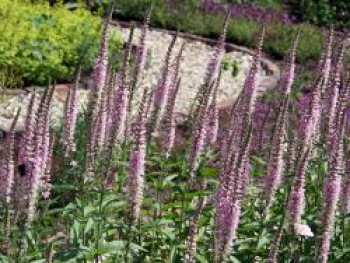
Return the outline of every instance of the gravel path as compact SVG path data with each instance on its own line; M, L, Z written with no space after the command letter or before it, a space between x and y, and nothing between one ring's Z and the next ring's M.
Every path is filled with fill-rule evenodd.
M181 66L180 75L182 79L177 101L176 102L176 111L179 116L188 112L200 86L203 84L205 72L213 47L210 46L200 41L187 41L183 53L183 60ZM223 70L222 77L218 92L218 98L219 104L225 102L235 100L242 88L247 73L248 73L252 60L252 56L243 52L235 51L225 54L225 60L230 61L234 61L238 68L238 73L236 77L231 74L232 70ZM157 82L160 70L161 69L167 48L172 38L172 36L165 32L152 30L147 34L146 45L149 50L149 55L150 65L144 72L144 78L141 86L154 87ZM260 83L270 83L270 86L275 86L274 79L267 75L265 71L261 69L260 74ZM186 39L182 37L178 37L175 45L173 54L177 54L182 44ZM130 30L127 28L120 28L125 42L127 41ZM137 27L134 32L134 43L137 44L141 31ZM259 86L260 90L266 89L266 86Z

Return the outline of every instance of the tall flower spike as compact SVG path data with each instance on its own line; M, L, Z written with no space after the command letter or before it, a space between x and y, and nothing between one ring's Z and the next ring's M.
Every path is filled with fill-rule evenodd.
M332 49L334 34L334 30L333 26L332 26L329 31L329 33L327 39L325 48L326 50L320 64L321 68L321 74L323 77L323 84L321 89L321 93L323 93L328 84L329 76L331 67L332 53Z
M271 150L267 168L267 173L265 179L265 184L264 191L266 199L265 215L267 215L272 204L273 203L275 194L281 182L283 172L284 164L284 160L285 144L284 140L285 128L288 110L289 101L289 97L287 97L284 102L283 108L281 108L273 137L272 146Z
M268 257L266 262L269 263L277 263L278 250L282 239L283 231L284 217L283 217L279 226L274 235L274 237L270 246L269 249Z
M109 90L105 89L102 91L100 111L97 120L98 124L96 126L95 134L99 134L97 139L96 137L95 151L94 149L95 154L100 154L103 150L105 145L105 141L107 129L107 120L108 116L107 107L107 99L108 101L107 94L108 91Z
M248 167L251 147L251 124L249 124L248 134L246 139L242 146L243 148L236 151L238 156L235 163L230 170L226 170L226 172L220 179L220 184L217 195L217 208L216 212L217 220L217 234L216 232L217 247L214 256L215 262L226 262L231 250L236 234L237 228L239 224L241 212L241 205L244 195L245 188L247 167Z
M244 92L245 96L243 97L243 101L245 101L245 105L248 115L248 119L250 122L251 115L254 111L254 107L258 85L259 79L260 62L262 50L265 34L265 27L263 26L260 34L258 42L257 49L254 56L253 63L251 67L245 82L244 87Z
M187 241L187 248L184 257L184 262L187 263L195 263L196 261L195 257L197 245L198 225L198 221L201 214L205 206L207 201L205 196L200 196L196 203L195 214L190 218L189 227L189 233ZM203 191L204 190L205 190L207 184L206 180L202 180L204 181L200 184L199 190Z
M75 149L75 144L74 140L78 111L78 90L81 72L81 67L79 67L77 74L75 83L73 87L69 91L69 93L66 100L65 121L64 130L63 132L64 136L63 141L64 139L63 144L65 148L65 157L68 157L71 152L76 150Z
M206 144L209 145L213 144L216 142L218 133L219 125L219 115L217 103L218 89L219 89L222 71L220 70L215 86L213 93L213 97L208 111L209 119L208 129L206 132Z
M338 102L336 108L336 114L337 118L335 118L334 123L332 129L337 129L339 130L341 126L341 123L346 112L346 110L349 106L350 90L350 75L349 73L348 80L343 80L341 83L341 89L339 95Z
M117 73L115 72L114 71L110 65L109 70L108 78L107 91L107 113L108 117L107 122L107 132L106 137L108 138L110 134L113 121L111 116L112 116L114 108L113 109L114 102L114 98L116 86L116 77Z
M86 167L88 174L91 174L93 168L95 155L94 152L94 148L96 144L96 139L98 138L98 134L93 134L96 130L96 126L98 125L98 115L100 111L101 98L102 90L104 89L108 68L108 44L109 34L108 30L109 24L111 17L111 11L107 16L103 25L100 48L98 56L95 62L92 77L93 75L93 82L94 86L89 95L88 110L87 118L88 120L86 153L87 151L87 167Z
M131 60L132 44L134 36L134 27L133 23L130 29L129 37L127 42L126 45L123 58L123 63L120 75L119 86L120 88L129 90L128 91L128 101L126 110L127 112L125 122L123 125L123 136L127 137L129 133L132 111L132 103L133 97L132 99L133 85L132 80L130 80L130 70Z
M282 91L285 96L289 95L290 94L295 74L295 61L297 48L299 37L299 31L294 38L290 53L288 57L288 61L289 65L287 67L282 73L281 80L280 79L281 85L283 90Z
M47 95L43 98L42 103L37 115L37 124L35 138L36 143L35 154L32 159L25 165L29 166L28 173L26 176L26 181L28 201L27 208L27 219L28 223L31 223L34 217L35 213L36 203L39 189L41 186L40 178L41 179L46 168L46 162L48 157L49 149L49 113L52 99L55 87L47 87Z
M0 162L0 197L4 197L6 204L9 205L11 201L11 197L13 189L15 170L15 128L20 114L20 110L19 108L13 120L8 134L5 141L5 148L6 152L2 152Z
M108 44L109 34L108 30L110 19L110 15L108 15L105 20L103 26L101 40L99 52L98 56L95 62L95 64L93 70L94 92L97 93L96 101L96 105L99 105L99 102L102 90L104 87L107 73L108 55Z
M215 47L208 64L207 66L205 79L204 82L205 87L208 87L213 80L217 78L217 76L221 62L224 51L226 37L228 25L229 25L230 17L230 10L228 10L225 17L223 25L221 34L218 40L216 47Z
M144 181L145 166L146 152L146 124L147 120L146 115L146 109L145 104L147 100L148 93L147 89L145 89L141 104L140 103L138 117L136 122L135 127L134 133L135 143L131 150L130 155L128 171L128 176L126 180L126 185L129 210L129 218L131 223L133 224L139 219L140 211L141 206L143 197Z
M161 129L162 139L163 154L167 157L169 156L173 146L175 138L176 123L175 120L175 105L176 99L181 81L179 77L180 67L182 57L183 49L184 51L185 42L183 42L177 56L176 56L173 68L172 76L171 76L169 85L169 94L165 109L164 115L161 122L163 128Z
M139 77L142 70L144 66L146 55L147 50L146 45L146 39L149 28L150 19L152 10L150 10L147 16L144 21L142 28L141 34L138 45L136 51L135 60L135 64L134 68L133 77L131 88L131 93L132 95L135 89L138 84Z
M30 101L27 110L24 131L21 137L19 150L18 155L18 166L21 167L25 168L25 163L30 159L33 157L35 150L35 138L34 134L36 126L36 110L37 106L36 95L37 94L33 93L30 98Z
M109 100L109 107L111 111L108 116L109 120L107 122L111 124L110 130L108 136L108 141L103 154L103 157L107 164L105 167L107 176L109 173L110 164L113 148L121 143L124 138L123 136L127 134L128 124L128 116L127 112L130 99L129 96L129 86L128 78L132 47L132 43L134 35L134 25L131 25L129 36L123 54L123 58L122 67L120 73L115 75L115 85L114 90L111 95L113 99Z
M298 168L292 189L289 196L288 201L287 208L291 219L292 227L300 223L304 208L305 202L305 180L307 168L310 156L310 151L308 147L303 153L301 161Z
M54 143L54 139L52 135L50 138L48 153L48 156L46 160L45 169L45 170L41 179L41 181L42 197L45 199L49 199L51 191L51 187L52 187L51 183L52 163L53 159Z
M176 126L175 115L175 105L176 99L181 81L181 79L179 79L175 85L170 91L170 96L169 96L164 117L162 122L163 126L161 130L162 136L162 143L163 153L166 158L168 158L173 147L175 139Z
M342 209L345 214L350 213L350 146L348 146L347 149L346 158L345 169L346 178L343 179L345 179L345 183L343 187L343 194L342 198L343 204L343 209Z
M312 90L311 101L307 123L305 128L305 132L302 139L302 147L306 147L306 145L310 145L314 144L315 140L316 133L317 133L320 122L321 112L321 97L322 85L323 81L322 80L322 76L318 76L316 80L314 85L314 89Z
M159 79L158 80L154 96L153 106L153 110L151 120L149 124L149 134L153 134L155 132L157 132L160 121L162 116L164 104L167 101L169 88L169 70L171 57L174 46L177 38L177 34L173 36L173 37L168 47L164 61L163 67L162 67Z
M199 164L199 159L204 149L204 145L206 136L206 132L208 129L208 111L215 83L213 82L210 86L205 95L202 104L199 108L199 112L192 131L192 136L191 145L189 151L189 160L188 158L189 163L190 177L191 180L195 179L195 174L198 168Z
M259 37L259 39L251 68L245 81L243 89L240 94L232 108L231 113L228 131L227 140L227 154L225 157L225 163L229 163L230 159L234 160L234 153L236 152L231 150L235 148L241 149L244 139L246 135L246 129L243 128L248 126L251 121L252 114L255 110L255 102L256 92L258 85L258 79L260 66L261 52L262 47L265 33L265 28L263 27Z
M260 64L262 48L263 43L265 35L265 27L263 26L258 39L258 43L256 47L256 50L253 57L253 61L247 76L245 80L243 89L240 95L234 108L231 112L231 117L230 124L235 127L239 129L242 127L243 123L247 123L250 122L252 113L254 112L254 107L256 96L257 87L258 87ZM234 131L235 129L234 127L230 127L230 131ZM244 112L244 116L242 116L241 112ZM242 123L237 123L240 121ZM241 132L236 132L239 134Z
M223 56L224 52L227 29L229 24L230 18L230 10L228 10L225 17L223 25L221 34L214 49L210 57L208 62L204 79L204 83L202 87L198 90L195 103L199 103L193 106L195 106L193 112L192 109L190 115L195 119L198 117L200 105L202 105L205 95L213 82L217 77ZM193 116L192 112L195 114Z
M146 104L146 115L148 120L149 120L151 116L150 115L152 108L154 98L154 94L155 90L153 90L155 89L151 90Z
M171 80L170 78L171 83L170 83L172 87L176 86L177 82L179 78L181 62L183 57L183 53L186 43L187 42L183 42L181 45L180 49L175 59L174 65L173 66L173 70Z
M124 138L125 127L126 123L127 108L129 97L129 93L128 89L122 88L120 87L117 91L115 100L115 104L116 108L113 114L115 120L112 124L111 130L109 135L108 140L104 154L104 159L107 163L106 167L106 171L108 174L113 151L115 147L120 145Z
M344 156L343 149L343 144L345 125L345 118L343 118L342 122L335 146L331 158L331 167L329 177L325 179L324 183L323 194L322 224L322 229L321 240L319 250L319 256L320 262L325 263L328 261L328 255L331 243L331 238L333 230L336 213L337 205L340 196L341 186L341 176L343 160Z
M329 133L332 128L333 124L334 126L334 121L339 94L339 89L341 85L341 73L343 69L343 62L346 44L344 39L339 53L336 64L333 78L332 78L330 87L327 89L330 89L330 96L329 107L327 113L328 118L327 129L327 133Z
M37 117L41 119L38 122L37 130L38 132L36 137L37 145L37 153L36 151L37 157L41 160L40 167L40 174L44 173L47 159L48 158L49 150L50 133L49 128L50 121L49 117L51 105L55 88L55 86L51 87L53 88L48 87L48 94L44 104L42 108L41 115Z
M105 153L104 154L104 159L107 163L106 168L107 175L109 171L110 161L112 156L113 148L119 145L123 141L125 133L127 123L127 109L129 101L129 90L123 85L117 82L116 81L116 85L119 85L114 95L114 104L113 102L114 109L110 116L109 116L112 120L111 126ZM119 78L119 76L116 77Z

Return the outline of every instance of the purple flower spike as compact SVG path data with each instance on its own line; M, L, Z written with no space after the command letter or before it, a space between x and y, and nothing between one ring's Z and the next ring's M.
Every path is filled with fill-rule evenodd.
M63 144L65 148L65 157L68 157L71 152L76 150L75 149L75 144L74 140L78 111L78 90L81 72L81 68L79 67L76 79L76 81L73 87L69 92L67 96L66 102L65 117L64 131L63 132L64 136L63 141L64 139Z
M305 182L306 172L310 156L310 151L308 147L304 152L299 166L297 172L295 180L290 194L288 199L288 203L287 207L291 220L293 226L300 223L302 214L303 214L305 199Z
M319 249L319 254L320 262L325 263L328 261L328 255L331 243L331 239L335 220L337 205L340 197L341 187L341 177L344 155L343 149L344 147L343 142L344 138L345 122L346 119L343 116L342 124L336 140L335 145L331 154L331 167L329 176L324 180L323 195L322 224L322 228L321 243Z
M284 139L285 129L285 125L287 117L289 101L287 96L284 104L282 109L280 111L275 130L273 137L272 148L270 154L270 158L268 162L267 173L265 180L265 186L264 191L266 198L266 203L265 214L266 216L273 202L275 194L280 184L282 177L284 165L284 161L283 156L284 158L285 144Z
M326 48L325 46L326 51L323 56L320 63L321 70L321 74L323 77L323 84L321 90L322 94L328 85L329 78L331 66L332 58L332 49L334 34L334 30L332 26L329 31L329 32L326 43Z
M163 120L163 126L161 130L162 134L162 143L163 153L166 158L169 157L171 151L173 147L175 139L176 124L175 117L175 104L181 80L179 79L173 88L171 89L169 98L168 99L167 105Z
M135 125L134 134L135 143L130 153L130 157L128 171L128 177L126 180L126 192L128 196L129 206L129 216L132 224L133 223L138 220L143 197L144 181L145 166L146 152L146 126L147 122L146 113L146 109L145 105L147 100L148 93L147 88L144 93L142 101L139 107L139 112L137 120Z
M326 113L328 117L327 130L327 137L328 141L331 141L330 135L332 131L331 130L335 128L336 123L333 122L335 122L337 106L339 106L339 90L341 87L342 82L341 75L344 65L344 54L346 45L345 44L345 40L343 40L342 47L339 53L332 80L328 89L329 93L327 97L329 97L329 104L327 108L328 109Z
M213 93L212 100L208 110L209 120L208 129L206 132L206 145L210 145L214 144L217 140L218 133L219 127L219 115L217 103L218 89L219 89L222 71L220 71L218 77Z
M212 97L212 93L214 88L214 83L212 83L209 88L204 95L204 99L199 107L199 112L197 117L195 121L194 127L192 133L192 137L190 149L189 154L189 162L190 176L191 180L195 179L195 174L198 168L199 164L199 159L204 149L205 145L206 131L207 133L209 120L208 119L208 114L210 99Z
M346 215L346 213L350 213L350 147L348 147L347 151L346 166L346 170L345 174L348 176L345 179L345 184L343 187L343 211Z
M101 95L105 87L108 69L108 44L109 34L108 30L109 24L111 17L111 12L106 18L103 27L100 46L99 53L95 63L92 76L93 76L93 80L94 86L90 93L89 97L88 108L88 121L89 121L87 145L86 144L87 156L86 169L88 174L91 175L93 170L95 155L95 146L97 143L100 134L95 134L98 124L98 116L100 112L101 102Z
M251 148L251 125L249 125L248 136L242 146L243 148L239 150L236 149L236 156L239 155L239 158L237 158L232 162L231 166L223 171L220 177L220 184L216 198L216 229L214 256L214 262L225 262L231 251L234 240L236 236L236 231L239 224L241 212L241 203L244 197L245 193L247 178L247 173L249 170L249 159Z
M15 127L17 123L20 112L20 108L16 114L14 120L13 120L8 134L6 138L5 145L6 152L2 152L0 162L0 197L4 198L7 205L10 205L11 201L11 197L13 190L15 171Z
M110 18L108 16L105 22L104 21L103 27L100 46L99 53L94 66L93 70L94 92L97 92L100 97L101 92L104 87L107 74L108 54L108 44L109 34L108 30ZM98 96L98 100L96 104L97 106L99 103L99 98Z
M98 125L96 125L96 129L95 134L98 134L98 138L96 138L95 151L96 154L102 153L100 152L104 150L107 127L107 116L108 118L107 111L107 90L103 90L101 98L101 102L100 111L98 117Z
M227 12L222 29L222 31L216 46L214 49L213 54L212 52L211 57L207 66L206 74L204 82L207 87L208 87L210 83L212 83L217 76L224 52L225 43L227 31L230 19L229 12Z
M149 134L157 135L156 134L162 116L164 105L167 100L170 83L169 82L169 73L170 63L172 52L177 38L176 34L172 39L168 47L163 66L161 70L160 77L158 80L154 96L152 117L149 127Z
M22 136L21 137L19 150L18 155L18 164L21 165L25 166L25 164L28 160L34 156L35 148L35 139L36 115L37 109L36 111L37 106L36 95L34 92L31 96L29 104L27 110L24 132Z
M151 14L151 10L147 16L143 24L138 46L137 47L135 59L135 65L133 75L132 91L136 88L140 74L144 66L147 51L146 44L146 39L149 28L150 18Z
M48 156L46 160L45 169L45 170L41 179L41 181L42 195L44 199L49 199L51 191L52 186L50 180L51 182L52 164L53 159L54 143L54 139L51 135L50 140L48 152Z
M49 87L43 96L41 104L38 111L37 118L35 138L35 152L33 158L28 159L25 164L25 176L27 191L28 202L27 207L27 217L28 223L31 223L35 215L36 203L38 195L38 191L41 186L41 179L46 169L47 160L49 155L49 143L50 139L49 126L49 113L52 99L55 87Z
M282 72L280 82L283 90L282 91L285 96L290 94L295 74L295 62L296 52L299 36L299 32L298 32L294 39L289 56L288 57L288 64L289 64L286 69Z

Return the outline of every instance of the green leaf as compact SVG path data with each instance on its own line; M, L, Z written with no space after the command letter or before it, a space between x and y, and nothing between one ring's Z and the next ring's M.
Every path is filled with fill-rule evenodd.
M230 261L233 263L241 263L241 261L239 261L236 257L232 256L230 256Z
M92 214L92 213L98 209L96 206L85 206L83 210L84 217L87 217Z
M204 168L200 169L200 174L201 176L206 178L209 177L213 177L218 175L218 168L216 167L202 167Z
M170 182L177 177L178 177L178 174L174 174L174 175L167 176L163 181L168 182Z
M196 260L201 263L209 263L209 261L203 256L197 253L196 256Z
M143 251L143 252L147 252L147 250L140 246L134 243L131 244L131 249L136 252Z
M125 246L124 241L120 240L115 240L117 241L113 241L104 243L103 247L105 251L105 252L109 253L110 252L115 252L119 250L123 250Z
M268 238L266 229L264 229L261 234L259 238L259 241L257 245L257 250L259 250L265 246L266 245L270 243L270 239Z
M84 229L84 234L87 234L92 228L95 222L94 222L93 218L90 217L87 222Z

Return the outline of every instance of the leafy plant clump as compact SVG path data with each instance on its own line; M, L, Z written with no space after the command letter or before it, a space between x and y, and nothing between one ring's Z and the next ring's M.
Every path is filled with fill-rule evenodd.
M5 0L0 2L0 17L2 22L0 28L2 35L0 42L0 85L6 87L15 87L32 84L47 84L49 79L59 82L67 81L71 80L78 64L83 64L86 70L90 70L97 52L99 43L98 37L101 27L101 23L98 17L91 15L89 11L79 8L73 11L69 11L63 5L57 5L50 7L48 3L39 3L33 4L28 1L17 1ZM119 36L115 33L111 38L111 49L115 52L119 50L121 46L121 41Z
M238 75L239 71L239 69L236 61L234 60L224 59L222 63L222 67L225 71L229 70L231 71L231 75L234 77L236 77Z

